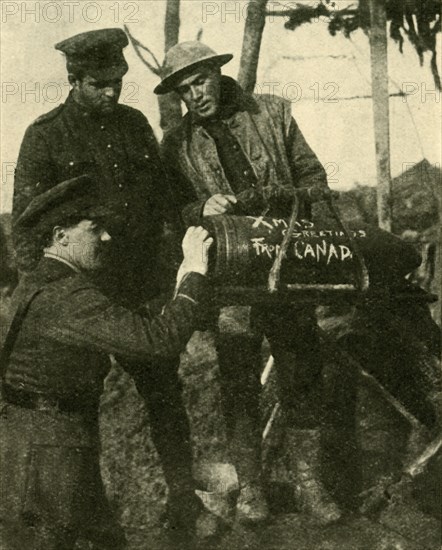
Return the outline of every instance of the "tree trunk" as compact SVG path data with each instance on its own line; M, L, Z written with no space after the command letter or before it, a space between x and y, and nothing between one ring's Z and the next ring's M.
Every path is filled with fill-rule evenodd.
M379 227L390 232L392 226L391 217L391 184L390 161L389 123L388 63L387 52L387 24L385 0L369 0L371 26L370 33L371 66L372 84L372 94L376 155L377 177L377 207Z
M176 127L179 123L182 117L181 100L173 93L169 94L158 96L158 100L160 113L160 125L163 131L163 135L165 135ZM180 0L167 0L164 31L165 37L165 53L178 42L180 25Z
M247 16L245 25L242 50L238 80L243 89L248 92L253 92L256 82L260 48L265 24L266 14L266 7L268 0L251 0L248 4Z

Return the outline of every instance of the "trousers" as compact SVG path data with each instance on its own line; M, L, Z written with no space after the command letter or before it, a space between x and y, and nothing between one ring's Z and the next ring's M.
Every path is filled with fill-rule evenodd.
M222 401L228 435L235 464L240 480L253 480L260 476L261 432L260 398L261 390L260 375L263 368L262 343L264 335L269 342L274 361L276 388L277 397L290 422L300 429L315 429L320 425L323 415L322 398L322 361L316 317L313 306L253 306L250 311L249 330L240 333L230 330L226 323L219 321L216 333L216 342L220 372ZM243 320L238 324L243 324L247 320Z
M138 391L144 402L149 415L152 440L158 453L170 496L187 493L190 497L194 495L194 485L192 471L192 453L190 441L190 430L187 413L183 402L182 387L178 372L180 360L179 356L172 359L159 358L152 364L130 362L118 356L117 361L132 375ZM104 293L113 300L128 308L135 309L148 303L149 309L152 315L159 314L163 306L172 296L175 282L176 266L173 260L177 256L170 251L176 244L176 238L162 239L160 248L159 242L152 242L145 237L133 242L121 238L116 239L104 269L97 277L97 282ZM157 252L162 247L162 253Z
M80 537L91 542L96 549L118 550L125 547L125 536L116 521L106 498L99 468L99 446L97 417L90 419L78 413L62 413L56 409L38 410L27 409L8 403L3 403L0 418L0 434L2 443L0 452L2 472L0 490L0 529L2 550L71 550Z
M151 437L159 455L165 480L168 487L170 496L180 496L184 493L194 495L194 484L192 470L192 451L190 439L190 428L187 414L182 395L182 384L178 374L179 358L175 360L166 361L156 364L151 368L146 368L146 365L139 365L133 376L138 392L143 399L149 415Z

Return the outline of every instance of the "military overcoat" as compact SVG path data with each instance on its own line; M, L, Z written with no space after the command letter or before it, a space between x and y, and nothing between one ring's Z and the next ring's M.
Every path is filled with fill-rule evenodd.
M259 194L287 186L309 188L313 186L327 187L326 171L306 141L291 113L291 102L275 95L245 93L233 79L223 76L221 86L221 110L226 114L220 118L236 139L255 175L256 181L254 192ZM216 193L234 194L227 178L220 160L214 140L205 129L191 114L187 113L183 118L179 127L166 136L163 145L164 158L175 174L174 186L177 199L183 208L183 217L188 224L198 223L204 202ZM268 215L288 216L290 212L290 201L284 200ZM256 200L251 195L250 208L245 200L245 214L255 215L260 214L255 209Z
M182 281L173 300L166 305L161 314L154 314L147 306L135 312L114 304L87 278L56 259L44 258L32 273L22 278L14 296L14 302L18 304L32 296L36 288L41 290L31 301L15 341L4 376L3 401L0 419L2 476L0 486L0 518L9 525L14 524L22 528L43 523L73 536L101 513L104 503L98 461L98 401L103 388L103 381L110 367L109 354L126 359L125 365L138 369L160 369L163 360L173 359L183 350L195 327L201 301L207 290L206 278L198 273L189 273ZM106 545L102 548L121 548L115 544ZM23 548L32 547L24 542Z
M92 113L76 103L70 95L65 103L39 118L27 128L20 150L15 176L13 206L13 224L34 196L68 179L85 174L95 176L100 185L103 200L111 204L115 215L112 221L118 221L118 232L124 234L124 248L134 248L134 254L141 252L145 254L147 247L151 256L163 227L163 221L173 215L173 204L168 193L167 180L160 158L156 140L148 121L140 111L119 103L112 114L102 116ZM24 271L30 271L35 267L41 254L42 243L29 231L16 228L14 236L18 267Z

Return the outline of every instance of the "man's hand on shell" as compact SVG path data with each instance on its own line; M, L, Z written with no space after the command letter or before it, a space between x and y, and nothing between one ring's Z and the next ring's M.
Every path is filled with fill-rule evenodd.
M216 194L207 200L204 206L203 213L203 217L215 215L221 215L232 210L237 201L236 197L234 195Z
M193 226L188 228L182 242L182 247L184 258L180 268L181 276L188 272L197 272L206 275L208 268L208 252L213 242L213 238L209 236L209 233L203 227L199 226L197 227Z

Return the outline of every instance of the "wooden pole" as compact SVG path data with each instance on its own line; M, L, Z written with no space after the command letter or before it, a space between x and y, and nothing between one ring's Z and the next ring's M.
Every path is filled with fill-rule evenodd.
M242 88L249 93L253 92L255 87L261 42L266 20L266 7L268 0L251 0L248 4L244 33L238 81Z
M379 227L388 231L392 230L391 199L390 147L389 138L389 104L388 81L387 36L386 0L369 0L371 26L370 33L372 92L377 176L377 210Z
M167 0L166 8L165 23L165 28L164 32L165 36L165 53L173 46L177 43L179 38L180 20L180 0Z
M182 115L181 100L174 94L167 94L164 96L160 95L158 98L160 113L160 124L164 135L171 131L180 123ZM165 42L165 53L178 42L179 38L180 20L180 0L167 0L164 30Z
M160 115L160 126L163 132L163 137L180 123L182 116L181 102L178 96L174 94L158 95L158 100ZM167 0L164 29L164 51L165 53L178 42L180 26L180 0ZM132 35L127 25L123 26L134 48L136 54L142 62L151 72L160 77L161 75L161 66L159 62L152 51ZM151 58L149 62L142 53L142 51L147 52Z

